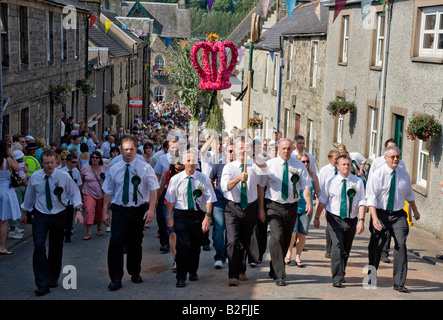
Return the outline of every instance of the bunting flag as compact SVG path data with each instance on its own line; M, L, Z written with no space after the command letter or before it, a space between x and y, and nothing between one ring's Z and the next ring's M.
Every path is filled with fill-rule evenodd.
M94 24L97 19L97 16L91 15L90 17L90 21L89 28L91 28Z
M210 13L211 11L211 10L214 0L208 0L208 7Z
M186 40L181 40L180 42L183 48L186 46L187 42Z
M129 28L125 25L121 24L122 29L126 30Z
M295 0L286 0L286 3L288 14L290 18L290 20L292 20L294 8L295 8Z
M336 18L339 14L345 5L346 4L346 0L335 0L334 16L333 21L334 22Z
M320 0L311 0L312 5L315 13L319 21L321 21L321 13Z
M238 63L240 64L242 60L243 55L244 57L245 49L238 49Z
M266 18L269 5L269 0L261 0L262 11L264 15L265 19Z
M361 0L361 7L362 23L363 27L368 30L373 28L374 23L373 19L372 8L371 2L372 4L372 0Z
M105 34L106 34L112 24L112 22L108 20L106 20L105 23Z
M274 55L274 51L269 51L272 62L273 61Z
M136 29L136 33L137 32L139 36L142 36L147 34L147 32L139 29Z
M167 49L172 40L173 39L169 37L165 37L165 48Z

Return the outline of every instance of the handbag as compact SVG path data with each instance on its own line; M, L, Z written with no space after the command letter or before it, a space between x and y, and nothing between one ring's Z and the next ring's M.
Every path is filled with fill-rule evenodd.
M24 186L23 181L20 177L15 171L11 170L11 177L10 175L11 183L12 187L16 188L22 186L23 184Z

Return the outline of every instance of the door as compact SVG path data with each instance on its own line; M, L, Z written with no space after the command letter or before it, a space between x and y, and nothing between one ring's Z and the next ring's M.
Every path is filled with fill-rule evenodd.
M394 139L396 142L398 149L399 147L400 153L400 157L402 154L403 138L404 126L404 116L394 114Z

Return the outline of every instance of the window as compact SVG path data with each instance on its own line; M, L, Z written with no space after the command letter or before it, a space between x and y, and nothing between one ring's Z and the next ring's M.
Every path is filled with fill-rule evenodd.
M25 7L20 6L19 9L19 40L20 46L19 44L20 54L20 63L23 64L28 65L29 63L28 39L28 15L27 8Z
M423 9L421 16L419 55L425 57L434 57L443 58L443 7L438 7L436 8L429 8Z
M340 113L339 117L337 117L337 122L336 139L336 143L342 143L343 131L343 117Z
M77 16L75 20L76 22L76 26L74 31L73 29L74 41L74 58L75 60L79 60L80 50L80 32L79 19Z
M28 135L29 133L29 108L25 108L20 111L20 131L22 135Z
M381 12L377 13L377 24L376 35L375 42L376 40L375 47L374 66L381 67L382 67L383 58L384 44L385 22L385 15Z
M157 101L164 101L165 95L165 88L161 86L156 86L158 87L155 87L153 92L154 100Z
M428 177L429 152L429 141L423 142L425 141L419 140L418 143L418 156L417 171L416 184L417 184L425 188L427 187Z
M307 151L312 154L313 152L313 121L310 119L308 119L307 123L306 148Z
M300 114L297 114L296 112L295 117L295 135L300 135L300 126L301 118Z
M289 133L289 109L285 109L284 124L284 134L283 132L284 137L288 137Z
M269 69L270 61L270 54L267 54L266 57L265 74L265 82L264 87L267 88L269 83L269 71L270 67Z
M164 67L165 62L163 57L161 55L157 55L155 58L155 64L154 71L162 71Z
M289 45L289 50L288 61L287 63L288 67L286 75L287 75L287 80L292 80L292 69L293 65L294 49L294 43L292 40Z
M47 50L47 59L48 63L53 61L54 49L54 43L53 22L53 13L51 12L46 12L46 30Z
M369 148L368 157L372 159L376 158L377 152L377 148L376 150L377 144L377 118L378 114L377 109L373 107L369 107L369 119L370 123L369 128Z
M62 60L66 60L67 58L67 31L64 27L63 25L63 21L66 16L66 15L61 14L60 17L61 21L60 19L61 38L61 58Z
M6 3L1 3L1 17L3 25L3 30L1 33L1 42L2 52L1 50L2 67L5 68L9 67L9 51L8 30L8 8Z
M3 116L2 133L2 137L5 137L5 135L10 134L10 115L8 114Z
M339 57L339 63L346 65L348 61L349 36L349 15L344 15L343 17L342 15L341 26L341 35L340 40L341 38Z
M314 41L312 42L311 51L311 63L310 86L312 87L316 87L317 82L318 64L318 46L319 42L318 41Z
M279 82L280 70L279 55L274 55L274 77L273 86L273 90L278 90Z

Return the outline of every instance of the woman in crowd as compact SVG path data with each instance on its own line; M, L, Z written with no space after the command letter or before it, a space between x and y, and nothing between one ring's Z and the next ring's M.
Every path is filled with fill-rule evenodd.
M94 151L90 157L89 164L82 166L81 171L81 175L83 183L82 187L83 203L85 210L85 224L87 228L87 233L83 239L88 241L91 237L94 220L97 224L97 235L99 236L103 235L101 227L103 202L103 195L102 186L107 168L108 166L104 164L100 152Z
M120 155L120 149L118 147L114 146L115 147L111 147L110 152L110 158L106 160L106 165L108 165L109 167L109 165L113 159L119 155Z
M147 163L150 163L150 158L152 157L153 153L153 149L154 147L152 142L150 140L143 145L143 157Z
M78 157L79 164L79 168L81 168L84 166L89 164L90 156L91 156L88 150L89 150L88 145L85 143L81 143L80 146L80 150L81 154Z
M312 213L307 216L306 207L306 202L303 196L302 190L300 188L299 192L300 199L298 202L298 208L297 212L298 216L293 231L291 240L285 259L285 263L289 265L291 261L292 254L292 250L295 242L296 244L296 249L295 264L299 267L304 267L304 265L300 258L302 252L304 248L309 227L312 217ZM297 154L297 159L301 161L306 167L310 175L311 179L311 184L310 188L311 194L311 206L314 208L312 199L314 194L319 197L321 192L318 178L316 174L310 170L310 160L308 156L303 153Z

